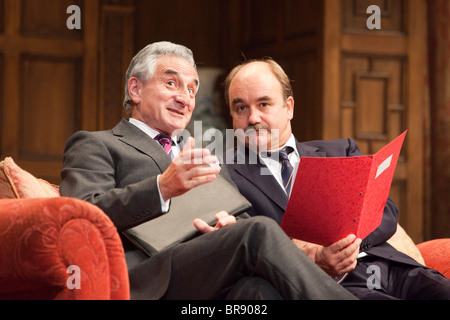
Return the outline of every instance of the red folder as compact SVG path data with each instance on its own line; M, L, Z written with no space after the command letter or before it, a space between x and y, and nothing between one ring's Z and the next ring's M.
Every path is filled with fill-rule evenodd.
M327 246L353 233L359 238L363 239L380 225L400 151L407 131L406 131L374 155L365 156L328 158L312 157L301 157L297 175L281 226L288 236L305 241Z

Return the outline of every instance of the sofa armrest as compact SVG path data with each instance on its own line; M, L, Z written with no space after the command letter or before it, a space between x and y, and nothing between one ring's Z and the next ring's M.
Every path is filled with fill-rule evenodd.
M450 278L450 238L444 238L442 239L437 239L424 242L417 245L417 247L420 251L427 267L437 270L447 278Z
M99 208L87 202L77 199L61 197L57 198L9 199L0 199L0 262L0 299L129 299L129 288L128 275L122 243L115 227L107 215Z

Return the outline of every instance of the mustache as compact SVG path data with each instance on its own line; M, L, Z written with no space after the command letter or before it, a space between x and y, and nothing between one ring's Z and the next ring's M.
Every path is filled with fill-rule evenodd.
M266 124L254 124L252 125L248 125L244 130L245 134L246 133L250 130L268 130L266 131L270 132L270 127Z

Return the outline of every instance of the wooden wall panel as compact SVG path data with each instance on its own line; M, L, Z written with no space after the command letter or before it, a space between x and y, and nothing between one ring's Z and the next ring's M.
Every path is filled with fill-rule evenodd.
M406 84L404 80L404 59L396 57L344 54L342 58L341 87L341 116L346 121L341 126L340 136L350 135L362 143L367 142L372 146L366 150L370 153L377 152L381 147L406 129L405 122L405 100ZM379 144L375 147L373 143Z
M320 1L298 0L289 0L281 1L267 0L263 2L252 0L241 1L240 14L243 27L236 36L237 40L241 37L241 50L246 59L272 57L282 66L290 78L294 80L292 84L294 92L295 106L295 116L292 122L293 132L301 140L320 138L322 112L317 107L320 102L321 88L318 84L321 80L318 72L321 68L320 61L320 44L319 40L321 16L321 5Z
M36 176L59 185L64 147L69 136L79 130L99 130L117 123L122 116L123 84L124 72L131 58L133 45L133 28L134 0L0 0L0 21L0 55L4 62L0 66L0 93L5 93L0 102L0 130L1 134L0 157L10 156L22 167ZM81 11L81 30L67 28L67 20L73 13L67 13L67 8L71 5L78 5Z
M3 96L4 98L4 93L3 91L4 89L3 85L4 71L3 64L4 58L2 53L0 53L0 124L3 125L3 117L4 101ZM0 155L3 154L3 147L4 149L3 143L3 139L0 139ZM1 135L2 130L0 127L0 133Z
M5 77L4 72L3 63L4 59L4 55L3 52L0 52L0 124L3 124L3 117L4 95L3 78ZM5 13L4 8L4 0L0 0L0 35L4 36L3 35L4 31L4 21L5 21L4 17ZM3 152L3 138L2 140L0 136L0 156ZM0 135L2 131L0 127Z
M80 30L71 30L67 28L66 21L69 16L66 12L67 8L71 5L78 5L83 12L84 7L81 0L61 0L57 1L49 0L21 0L21 15L20 19L21 23L21 34L25 36L51 38L57 38L81 40L83 36L83 28Z
M1 109L1 145L0 154L2 159L7 156L11 157L23 168L36 176L58 184L63 152L67 138L74 132L83 128L96 129L88 124L96 120L97 98L91 96L96 89L89 81L97 79L98 39L96 28L98 21L98 0L1 0L0 14L4 13L4 31L0 36L0 54L4 59L0 91L6 94L2 96L1 103L9 107ZM66 22L70 14L66 13L68 5L78 5L81 10L82 30L68 30ZM92 34L84 30L94 31L95 42L92 41ZM95 60L90 59L95 55Z
M423 0L406 1L400 0L371 1L355 0L325 0L325 11L341 12L339 21L331 15L325 21L326 30L324 47L330 49L324 53L325 63L331 66L323 70L338 70L333 77L324 77L324 94L328 103L324 112L329 117L324 117L324 136L328 138L337 137L355 137L363 154L373 154L405 130L409 130L399 160L390 194L399 208L401 223L415 242L423 241L425 232L424 219L424 186L423 109L420 104L424 102L425 90L423 86L425 55L425 5ZM369 5L378 5L381 9L381 30L369 30L365 24L369 16L365 11ZM339 96L333 94L337 89ZM335 51L337 45L339 50Z
M348 54L343 56L342 67L341 106L341 137L355 137L362 154L374 154L406 129L405 95L406 87L404 72L404 59L400 58L387 56L383 57L367 55L356 55ZM407 164L405 156L408 146L407 141L402 149L391 193L392 197L402 213L402 220L405 226L407 222L404 218L408 211L405 205L407 180L406 169Z
M101 10L101 21L100 36L102 43L100 59L99 63L100 67L99 92L99 128L104 129L113 128L122 117L127 117L123 106L125 74L128 66L134 54L133 31L133 21L134 9L132 1L124 1L120 2L104 1Z
M244 2L244 15L249 18L244 20L245 26L244 30L245 46L254 48L255 47L267 45L272 45L278 41L279 33L283 31L279 28L284 24L275 22L279 22L278 16L281 13L280 6L273 6L273 0L251 0ZM253 15L249 13L258 13Z
M31 56L24 56L21 61L21 81L22 93L21 97L19 144L19 159L27 161L50 161L61 162L65 144L70 135L81 127L77 114L80 110L81 84L81 75L80 71L81 61L77 59L59 59Z
M134 35L136 38L136 50L139 50L148 44L157 41L166 40L185 45L191 49L194 53L195 60L199 65L211 67L221 67L221 56L225 59L231 54L228 47L222 41L222 31L225 32L227 28L232 28L232 25L222 23L221 19L235 19L239 12L234 11L229 15L221 9L233 4L234 0L220 1L203 0L187 1L183 0L161 1L135 0L136 13L135 11L136 31ZM233 41L239 42L239 38L233 38ZM239 51L231 53L237 54L239 59ZM236 0L241 4L241 0ZM237 26L235 23L233 27Z
M319 96L320 98L321 88L318 84L320 80L317 71L320 67L319 59L316 53L308 51L290 58L286 60L286 63L281 63L291 80L293 79L292 85L294 93L294 117L291 123L294 134L301 141L305 141L317 138L316 134L320 127L321 119L322 115L321 110L316 107L320 104Z
M0 0L0 33L1 35L4 31L4 20L5 22L4 16L5 12L4 7L4 0Z
M342 8L343 22L342 26L344 32L352 32L365 33L367 34L375 32L380 33L405 33L404 19L405 21L404 0L344 0L342 3ZM381 10L382 27L381 30L370 30L366 28L361 28L361 26L365 26L369 15L366 13L367 8L372 5L377 5Z
M320 2L318 1L310 1L288 0L285 4L284 10L281 15L281 19L283 27L284 40L289 40L303 37L306 35L313 35L317 33L318 29L318 22L321 21Z
M309 51L317 52L318 48L317 35L320 29L320 8L321 6L319 1L300 0L286 0L282 1L266 0L262 3L256 0L246 0L241 2L241 12L240 16L243 21L241 29L237 39L241 38L241 50L245 57L250 58L260 58L266 56L270 56L278 59L293 58L297 57L300 60L299 54Z

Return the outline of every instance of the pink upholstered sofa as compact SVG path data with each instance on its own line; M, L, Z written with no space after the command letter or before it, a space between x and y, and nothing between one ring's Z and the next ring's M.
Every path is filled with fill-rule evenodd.
M11 158L6 158L0 165L0 299L78 299L93 300L130 299L128 276L122 243L115 227L107 215L97 207L87 202L72 198L60 197L58 187L36 178L16 165Z

